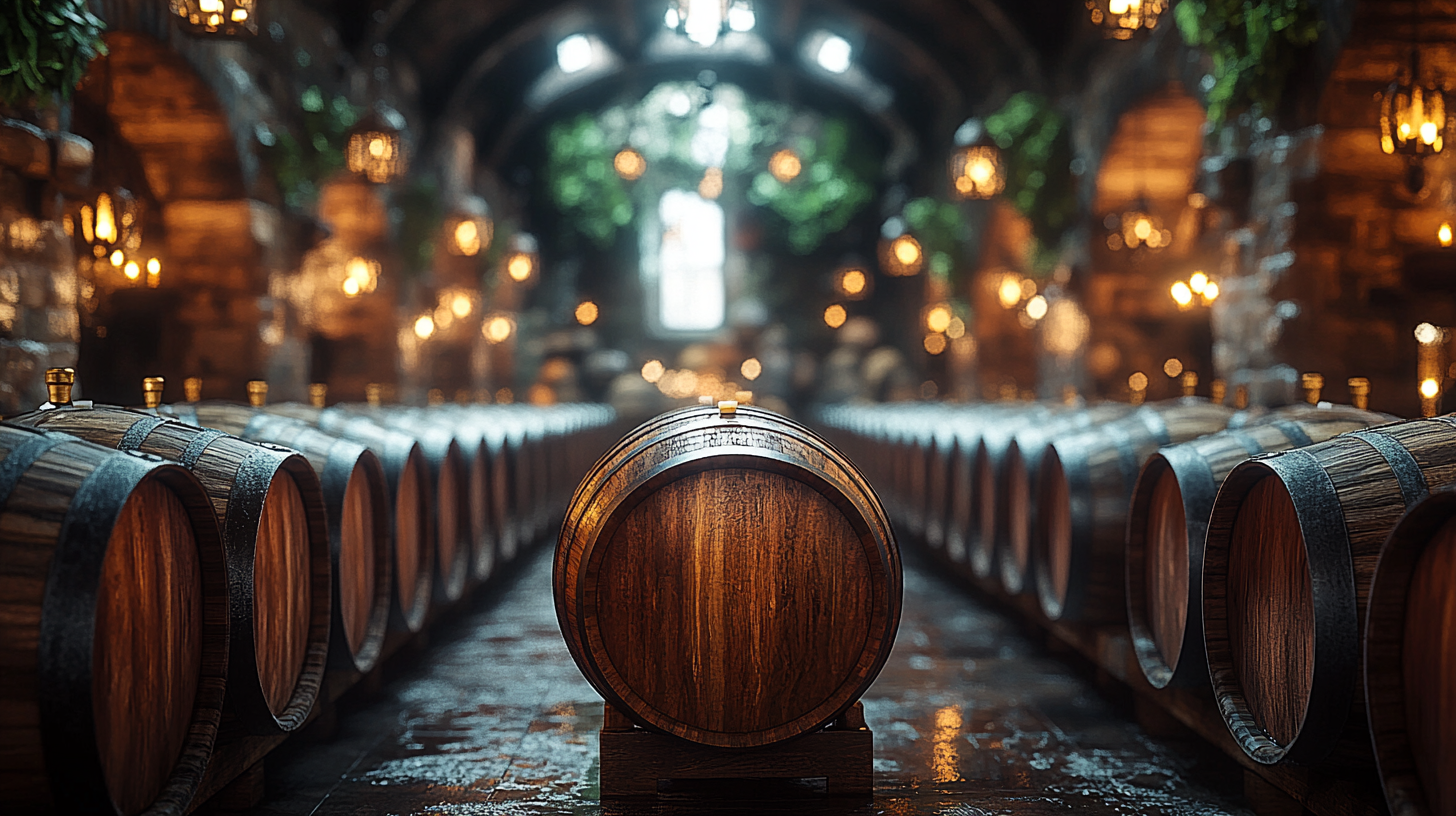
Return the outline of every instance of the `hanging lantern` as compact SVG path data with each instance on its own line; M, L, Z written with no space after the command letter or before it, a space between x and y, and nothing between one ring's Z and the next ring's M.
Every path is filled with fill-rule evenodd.
M98 193L93 202L82 204L76 216L76 223L72 228L96 258L108 258L118 252L133 251L139 248L141 241L141 208L139 203L124 187Z
M170 0L170 7L183 30L193 35L221 37L251 37L257 34L256 0Z
M1109 213L1103 224L1109 231L1106 243L1109 249L1116 251L1124 249L1135 250L1145 248L1151 250L1159 250L1171 244L1173 236L1172 231L1164 228L1162 220L1151 213L1145 200L1139 200L1128 210L1119 215Z
M1420 73L1419 50L1412 50L1409 73L1401 75L1380 94L1381 149L1386 154L1400 154L1419 159L1442 152L1447 124L1445 97L1445 91L1432 83L1423 83Z
M949 171L956 197L963 200L987 199L999 194L1004 190L1006 181L1005 172L998 147L988 144L962 146L952 154Z
M1150 30L1155 28L1161 16L1168 8L1168 0L1085 0L1092 23L1100 28L1108 38L1126 40L1141 30Z
M408 168L408 158L404 137L405 123L402 116L385 104L378 103L351 129L346 148L347 163L350 171L362 175L371 182L379 184L386 183L402 176Z

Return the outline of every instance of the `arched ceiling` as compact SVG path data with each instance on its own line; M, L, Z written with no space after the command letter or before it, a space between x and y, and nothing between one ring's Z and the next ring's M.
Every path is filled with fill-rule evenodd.
M553 101L564 108L604 101L624 92L643 92L662 79L690 79L706 67L753 92L773 98L816 104L827 99L840 104L867 106L863 95L807 67L801 55L805 38L821 28L844 37L854 45L856 64L894 96L889 110L865 111L889 130L908 127L924 148L940 148L964 117L981 113L1011 91L1045 86L1043 65L1055 63L1083 25L1081 4L1045 0L755 0L756 32L771 58L753 62L714 51L694 51L667 57L653 50L668 0L395 0L377 5L347 0L313 0L337 18L345 40L361 54L377 41L387 44L394 58L405 58L418 73L421 108L428 121L461 124L475 134L479 152L488 164L501 160L546 112L527 105L526 90L555 64L555 44L570 33L587 32L597 37L621 59L586 87Z

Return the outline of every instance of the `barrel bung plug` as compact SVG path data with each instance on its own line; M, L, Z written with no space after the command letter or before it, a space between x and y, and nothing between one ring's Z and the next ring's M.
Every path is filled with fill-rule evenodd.
M1362 377L1348 378L1347 385L1349 390L1352 407L1362 410L1368 410L1370 387L1369 379Z
M367 383L365 391L367 404L372 407L380 407L382 400L382 388L380 384L376 383Z
M267 404L268 385L266 381L260 380L249 380L246 385L248 398L250 406L261 408Z
M1324 386L1324 378L1322 374L1311 372L1301 375L1301 382L1305 395L1306 402L1311 405L1319 405L1322 390Z
M1220 378L1214 378L1210 384L1210 400L1215 404L1223 405L1227 392L1227 388L1226 381Z
M142 382L143 402L145 408L152 409L158 408L161 404L165 381L163 377L145 377Z
M48 394L48 402L40 407L43 409L72 405L71 396L75 379L75 372L73 368L48 368L45 375L45 382Z
M316 408L321 408L325 407L326 403L328 387L326 383L311 383L309 386L309 396L310 404Z
M734 400L722 400L717 403L717 407L721 418L733 418L736 414L738 406L738 401Z
M1183 397L1192 397L1196 395L1196 390L1199 380L1197 373L1192 371L1184 371L1180 379Z
M185 400L189 403L196 403L201 401L202 389L202 379L199 377L189 377L184 380L184 392Z

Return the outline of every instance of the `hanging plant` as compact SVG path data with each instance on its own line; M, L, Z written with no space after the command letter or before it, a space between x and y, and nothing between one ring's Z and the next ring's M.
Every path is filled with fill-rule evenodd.
M86 0L0 0L0 52L0 102L13 108L32 100L46 100L53 94L68 100L93 58L107 52L101 38L106 24L89 11Z
M258 135L286 206L295 211L304 211L316 201L322 181L346 165L345 149L350 128L359 120L359 110L342 95L335 95L328 99L317 85L306 88L300 96L295 118L296 127L277 131L260 130Z
M1322 26L1311 0L1181 0L1174 9L1175 19L1185 42L1208 53L1212 62L1211 83L1205 83L1208 120L1216 127L1221 126L1229 116L1254 107L1267 111L1277 110L1291 71L1299 61L1301 51L1317 40Z
M985 119L986 131L1001 149L1007 166L1007 182L1002 196L1030 221L1033 235L1043 247L1054 249L1075 219L1077 208L1073 177L1070 170L1072 150L1066 118L1043 96L1023 92L1012 96L1000 110Z
M851 166L850 128L842 119L825 120L818 140L802 139L796 148L803 169L791 181L781 181L766 169L755 177L748 194L749 203L766 207L786 221L789 248L797 254L808 254L820 245L827 236L844 228L852 217L873 198L873 186ZM763 165L767 168L770 163L765 155Z
M618 229L630 223L634 216L634 208L623 181L614 168L614 160L619 145L611 142L596 116L583 114L570 120L554 125L548 133L548 157L546 173L550 194L557 207L572 225L602 248L610 247Z

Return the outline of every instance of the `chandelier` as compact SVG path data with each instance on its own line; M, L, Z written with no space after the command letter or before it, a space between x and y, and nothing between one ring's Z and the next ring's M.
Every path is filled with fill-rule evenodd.
M171 11L178 19L179 26L188 33L199 36L232 37L242 38L256 36L258 29L256 10L256 0L170 0Z

